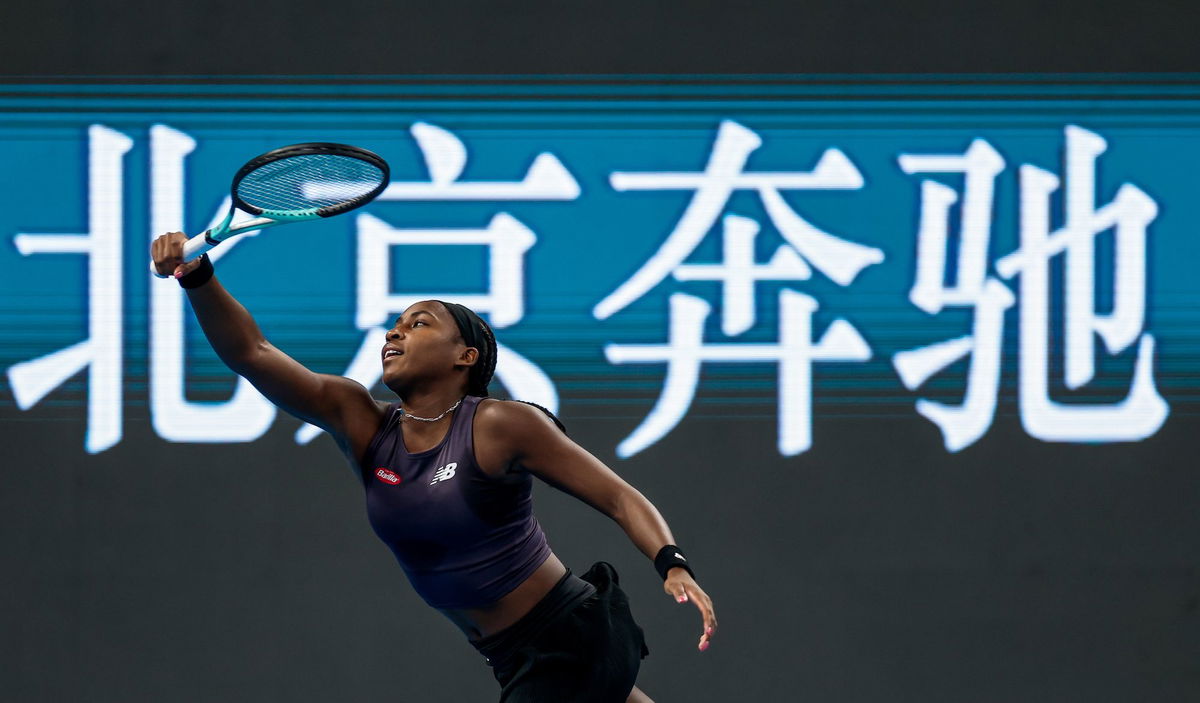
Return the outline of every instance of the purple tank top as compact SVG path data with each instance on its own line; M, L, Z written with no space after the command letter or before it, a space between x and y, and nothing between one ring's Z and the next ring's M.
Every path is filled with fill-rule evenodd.
M441 609L477 608L492 604L518 586L551 555L542 529L532 514L532 478L523 470L495 478L484 473L475 462L472 421L481 398L467 395L454 415L450 429L441 443L430 450L411 454L404 446L400 424L401 411L398 402L389 406L385 421L372 440L362 460L368 519L379 538L391 548L416 591L429 605Z

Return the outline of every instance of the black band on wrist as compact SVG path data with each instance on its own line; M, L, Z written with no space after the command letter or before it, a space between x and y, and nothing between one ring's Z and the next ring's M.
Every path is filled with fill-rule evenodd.
M666 545L659 551L654 560L655 568L664 581L666 580L669 570L675 567L681 567L694 577L695 575L682 552L680 548L675 545Z
M207 254L203 254L199 259L201 263L198 267L178 279L180 286L186 289L190 289L200 287L209 281L214 276L214 268Z

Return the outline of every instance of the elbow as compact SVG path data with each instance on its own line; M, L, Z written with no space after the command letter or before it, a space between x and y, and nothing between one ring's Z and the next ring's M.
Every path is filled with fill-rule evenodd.
M639 492L631 487L618 493L600 509L620 525L626 525L632 516L640 512L649 501Z

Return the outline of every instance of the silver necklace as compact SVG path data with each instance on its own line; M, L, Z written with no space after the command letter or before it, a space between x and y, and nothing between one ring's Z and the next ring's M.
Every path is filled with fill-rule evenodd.
M401 407L402 414L400 419L402 420L406 418L423 422L435 422L443 418L458 408L462 401L462 397L452 405L452 406L442 413L432 418L421 417L410 414Z

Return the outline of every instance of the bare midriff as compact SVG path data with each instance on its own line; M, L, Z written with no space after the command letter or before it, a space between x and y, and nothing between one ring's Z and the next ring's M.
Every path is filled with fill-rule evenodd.
M440 611L462 630L469 640L474 641L494 634L512 625L531 610L558 582L566 572L566 566L552 553L534 572L512 591L490 606L476 609L441 609Z

